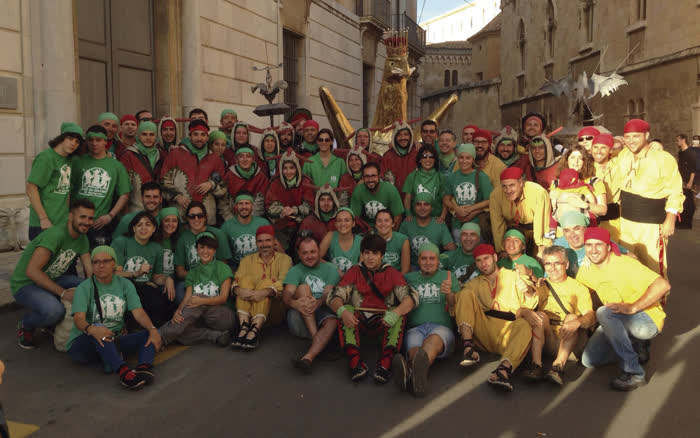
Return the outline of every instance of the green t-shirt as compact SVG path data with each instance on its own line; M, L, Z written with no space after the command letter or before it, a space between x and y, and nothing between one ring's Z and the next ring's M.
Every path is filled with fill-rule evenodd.
M229 219L222 225L221 230L228 238L229 243L233 257L234 266L238 266L242 258L257 251L256 238L256 231L260 226L269 225L269 222L264 218L253 216L250 224L241 224L236 217Z
M544 277L544 272L540 264L533 257L523 254L518 258L514 261L509 258L505 258L498 261L497 264L498 267L513 270L515 269L515 264L520 264L532 269L533 273L536 277L540 278Z
M168 238L161 241L160 243L163 249L163 274L169 277L174 277L175 270L174 259L174 253L172 243L172 238Z
M404 242L408 240L407 236L399 232L392 232L392 238L387 241L386 247L386 251L383 258L382 262L390 264L391 266L400 271L401 271L401 253Z
M111 238L115 239L118 237L128 234L129 230L129 225L136 215L143 212L143 210L135 212L128 213L123 216L116 227ZM157 224L160 225L162 219L159 212L155 217Z
M127 311L131 312L135 309L143 308L134 285L127 279L114 275L110 284L102 284L95 278L104 320L100 321L94 297L94 288L92 279L85 280L76 288L72 304L72 314L86 312L86 321L90 324L102 323L107 328L118 335L124 326L124 316ZM65 349L69 349L76 338L83 334L74 324L72 328Z
M96 159L88 155L75 157L72 175L72 199L87 199L95 204L95 219L108 213L113 205L114 196L118 197L127 194L131 191L129 178L126 170L122 163L111 157Z
M341 248L339 240L338 232L334 230L327 254L328 260L343 274L349 270L353 266L359 263L360 251L360 247L362 236L358 235L354 235L353 244L349 251L345 251Z
M55 281L63 275L77 257L89 253L89 243L86 235L79 235L78 239L73 239L68 230L67 222L64 221L42 232L26 247L9 281L13 295L21 288L34 282L26 276L27 266L33 254L38 247L47 248L51 253L51 257L43 269L50 279Z
M122 266L125 272L137 272L143 264L149 264L153 268L148 272L132 280L137 283L145 283L151 281L153 274L163 274L163 249L160 244L150 240L145 246L140 244L132 237L122 236L115 239L112 243L112 247L115 251L117 258L116 262L118 266Z
M192 296L216 297L220 295L220 288L224 281L229 278L233 278L233 273L230 267L226 263L216 260L206 264L199 264L190 271L188 273L185 280L185 287L192 287Z
M466 274L469 267L474 264L474 258L472 254L465 254L460 246L459 248L441 254L440 260L442 268L452 271L458 280L462 278ZM475 278L479 273L478 269L475 269L473 273L469 278L470 279Z
M303 173L311 178L314 185L320 188L328 182L332 188L337 188L341 177L347 170L345 161L331 153L331 157L327 166L324 166L319 153L317 153L309 158L310 161L305 163L303 167Z
M426 193L430 195L432 199L431 204L432 208L431 213L434 217L440 216L443 204L442 201L444 194L444 176L439 172L435 170L428 172L416 169L408 175L403 186L402 191L404 193L412 195L412 209L415 209L415 199L418 193Z
M196 248L196 236L190 230L186 229L178 237L174 261L176 266L181 265L188 271L198 265L200 260ZM227 261L231 259L231 252L226 235L218 228L211 226L207 226L206 231L212 232L218 241L219 246L216 252L216 259L222 261Z
M478 172L479 176L479 184L478 191L475 184L477 171L473 171L467 174L458 171L452 173L446 178L445 185L445 195L449 195L453 196L455 201L459 206L475 204L485 200L488 200L493 189L487 174L484 172ZM475 217L471 222L475 223L479 223L479 218Z
M437 224L435 218L432 218L430 223L425 226L420 226L415 218L411 222L405 221L401 224L399 231L409 237L411 252L411 264L417 267L418 261L418 249L425 243L430 242L438 246L441 250L450 243L454 243L451 233L445 224Z
M51 147L39 153L35 158L27 181L37 186L41 202L48 217L54 225L67 220L69 210L68 203L68 198L70 194L72 159L68 157L63 157ZM30 212L29 225L33 227L40 227L40 221L36 212L30 204Z
M356 217L361 217L368 223L373 225L377 212L383 209L389 209L395 217L403 213L404 209L399 192L394 186L381 180L376 193L370 192L363 183L358 184L353 191L351 202L351 207Z
M303 284L307 284L311 289L313 297L317 299L323 296L325 286L330 285L337 285L340 280L340 276L335 265L322 261L317 266L311 269L301 263L297 264L290 268L285 278L283 283L296 286Z
M425 276L420 272L412 272L405 274L406 281L410 287L418 293L420 301L416 308L409 313L407 319L407 324L409 328L418 326L427 323L438 324L447 327L453 327L453 321L447 309L447 301L445 295L441 291L442 281L447 279L447 270L438 270L434 275L429 277ZM452 285L451 290L455 293L460 291L460 285L453 272L451 276Z

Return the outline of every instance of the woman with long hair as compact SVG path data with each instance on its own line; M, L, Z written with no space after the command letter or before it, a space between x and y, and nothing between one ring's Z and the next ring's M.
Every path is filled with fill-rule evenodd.
M340 272L341 276L359 262L360 252L360 244L363 236L353 234L353 228L355 225L355 220L354 213L349 208L343 207L338 210L335 219L335 226L337 231L328 232L320 244L320 252L321 258L325 258L335 265Z
M394 216L389 209L381 209L375 217L375 226L376 234L386 240L386 249L383 259L383 263L387 263L404 274L410 272L410 246L407 236L397 231L393 231Z
M407 177L402 188L404 208L407 212L407 220L412 220L413 210L415 202L415 198L418 193L427 193L431 196L432 216L437 218L436 223L443 223L447 214L447 208L443 205L444 177L437 169L438 154L436 149L432 144L424 145L420 148L416 157L416 170L412 171Z

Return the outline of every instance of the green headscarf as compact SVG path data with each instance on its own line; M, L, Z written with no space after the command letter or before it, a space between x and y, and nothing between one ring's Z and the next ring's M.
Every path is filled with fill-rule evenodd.
M466 231L473 231L479 235L480 235L481 230L479 225L475 223L469 222L467 222L463 224L461 228L460 233Z
M427 251L433 252L435 254L439 257L440 256L440 252L438 247L434 244L430 242L427 242L422 244L419 248L418 252L419 256L422 252Z
M516 229L511 229L506 232L504 236L504 240L509 237L515 237L519 239L525 246L526 242L525 236L518 230Z
M211 145L214 141L219 140L227 140L226 134L222 131L212 131L211 133L210 131L209 139L208 143Z
M457 150L457 155L459 155L463 153L467 153L471 155L474 159L476 157L476 153L475 146L471 143L466 143L460 145Z
M145 156L146 156L152 169L153 169L160 158L159 149L154 145L150 147L146 147L141 143L140 138L140 134L143 132L152 132L157 133L157 127L154 122L148 121L142 121L139 125L137 133L137 139L135 145L138 150Z
M119 119L116 114L115 114L111 112L102 112L98 117L97 122L99 123L105 120L112 120L118 123L119 123Z
M72 122L63 122L60 128L60 132L61 134L70 133L79 135L81 138L85 136L83 129L77 124Z
M237 119L237 114L235 110L231 109L223 109L220 114L220 119L222 119L225 115L230 114L234 115Z
M581 212L575 211L568 211L563 213L559 220L560 225L562 228L579 225L587 227L589 225L590 221L589 217Z
M179 213L176 207L165 207L167 208L162 208L159 213L160 218L164 218L168 216L175 216L179 218Z
M93 259L96 255L101 253L105 253L109 255L113 258L116 263L117 259L115 251L112 247L111 247L107 245L101 245L103 246L98 246L93 249L91 253L91 259Z

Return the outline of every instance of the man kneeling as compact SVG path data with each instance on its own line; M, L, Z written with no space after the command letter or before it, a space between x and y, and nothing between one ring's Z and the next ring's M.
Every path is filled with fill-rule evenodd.
M400 272L387 264L381 264L386 248L386 241L378 235L367 235L361 242L361 262L348 270L328 298L329 305L341 320L339 326L340 342L349 359L351 381L357 381L367 375L369 369L360 356L360 333L372 336L383 335L381 357L375 369L374 380L379 383L387 383L391 376L391 365L394 354L400 350L406 321L405 315L418 305L419 299L415 291L410 290Z
M91 260L94 271L94 276L84 281L76 288L72 307L74 323L66 348L73 361L86 364L102 360L106 370L116 370L123 386L129 389L136 389L153 381L152 364L156 351L161 347L161 337L142 307L133 283L121 277L114 275L116 268L116 254L110 246L99 246L92 251ZM126 311L130 311L135 319L145 330L128 334L120 335L125 324L124 315ZM123 360L122 354L138 353L138 365L134 370L130 369Z
M474 341L478 342L486 351L501 354L501 360L498 366L489 377L487 382L495 387L509 391L514 390L510 380L513 371L522 361L529 349L533 336L533 327L528 319L538 304L538 297L524 266L518 264L515 271L498 268L496 264L497 256L493 246L481 243L474 251L475 262L481 274L473 280L467 283L457 297L456 319L463 342L464 351L461 366L471 366L479 363L480 357L476 350Z
M459 292L460 286L456 278L452 281L452 272L439 269L439 248L431 243L425 243L419 249L418 263L421 272L412 272L404 275L410 287L420 298L420 306L409 313L407 322L406 345L408 362L400 353L394 356L392 367L395 381L403 392L409 387L416 396L423 396L427 389L427 381L429 368L436 359L448 356L454 349L453 321L447 306L454 311L455 299L455 292Z
M341 280L336 266L320 260L320 252L318 243L312 237L306 237L300 242L298 252L301 263L294 266L289 270L284 280L283 301L290 309L287 313L287 322L290 332L297 337L312 339L310 349L302 357L292 359L293 365L305 374L310 374L312 362L326 347L333 336L337 327L337 317L326 305L326 300L333 287Z

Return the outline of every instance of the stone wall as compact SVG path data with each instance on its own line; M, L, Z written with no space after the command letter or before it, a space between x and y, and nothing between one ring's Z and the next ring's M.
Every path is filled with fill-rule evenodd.
M452 93L457 92L459 100L447 113L440 122L440 129L451 129L456 133L461 143L461 129L468 124L472 124L498 132L501 128L501 116L499 103L499 80L466 83L459 86L445 89L422 98L422 114L429 114L436 109L450 97Z

